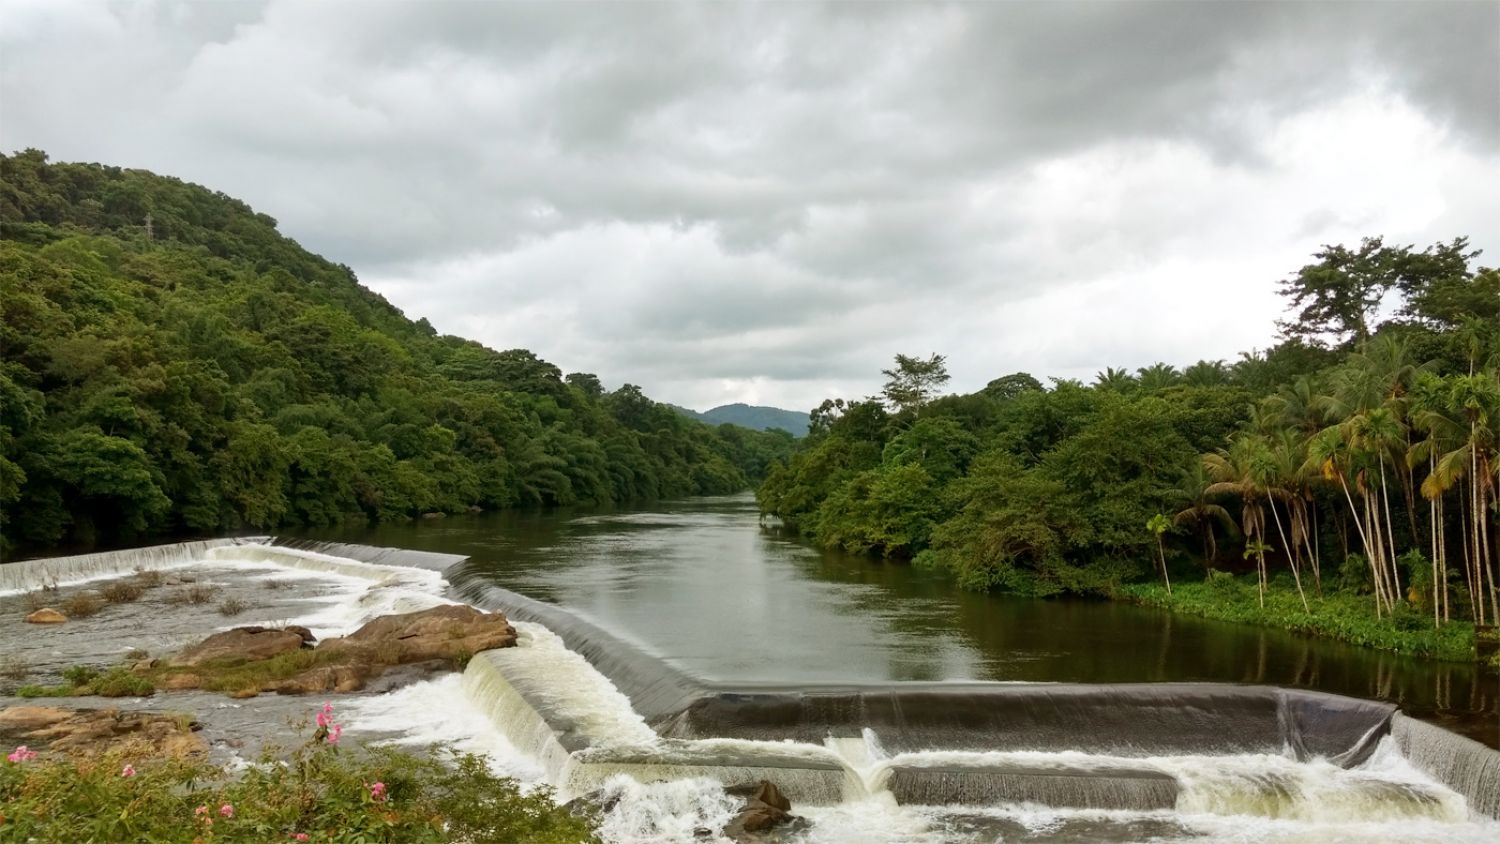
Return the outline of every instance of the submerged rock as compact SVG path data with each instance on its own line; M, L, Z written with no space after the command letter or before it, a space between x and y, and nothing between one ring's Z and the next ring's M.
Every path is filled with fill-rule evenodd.
M69 619L63 613L51 607L36 610L25 617L26 623L39 624L56 624L65 622Z

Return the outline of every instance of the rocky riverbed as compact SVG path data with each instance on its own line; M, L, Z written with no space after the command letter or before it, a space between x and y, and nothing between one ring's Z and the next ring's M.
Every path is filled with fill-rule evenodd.
M340 708L459 668L473 652L515 644L515 633L502 615L451 604L408 583L367 580L243 562L216 564L212 561L175 569L146 571L0 596L0 741L77 752L147 736L163 753L204 752L223 762L252 759L268 744L285 744L326 700ZM99 688L104 694L67 694L69 687L93 691L84 677L107 678L114 672L144 681ZM394 733L349 723L350 737L369 742L394 737ZM45 624L26 621L39 616L64 619Z

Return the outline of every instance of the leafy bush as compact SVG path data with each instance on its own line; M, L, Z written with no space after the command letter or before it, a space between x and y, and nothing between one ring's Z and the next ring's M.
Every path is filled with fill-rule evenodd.
M231 597L224 600L218 605L217 610L220 614L229 617L237 615L245 611L249 607L246 603L236 598Z
M555 805L545 787L524 793L515 781L493 775L480 757L456 752L441 758L420 757L390 749L344 752L337 746L338 725L320 727L312 739L283 757L272 750L238 776L198 760L140 761L128 747L83 760L44 757L27 761L0 762L0 805L5 806L5 840L61 842L149 841L170 844L213 841L217 844L288 842L436 844L440 842L570 844L594 841L592 817L578 817Z

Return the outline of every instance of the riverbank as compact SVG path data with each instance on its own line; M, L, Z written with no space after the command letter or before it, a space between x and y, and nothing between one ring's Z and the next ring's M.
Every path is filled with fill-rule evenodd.
M1474 624L1456 619L1435 630L1431 616L1407 609L1378 619L1374 616L1371 597L1340 593L1308 594L1306 609L1294 587L1274 580L1267 592L1262 607L1254 582L1220 575L1206 582L1175 582L1170 595L1161 584L1130 584L1119 587L1114 594L1115 599L1181 614L1220 621L1274 628L1303 635L1323 637L1379 650L1435 660L1459 662L1474 662Z

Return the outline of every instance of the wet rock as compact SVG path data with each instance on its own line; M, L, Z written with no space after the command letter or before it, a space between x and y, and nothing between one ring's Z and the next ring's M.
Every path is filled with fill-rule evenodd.
M442 605L424 610L374 619L348 637L326 640L317 647L320 652L360 649L366 651L374 660L388 664L404 664L436 659L465 659L480 651L513 646L517 640L515 631L502 612L486 613L466 605Z
M168 663L173 666L192 667L215 661L254 661L267 659L305 647L304 630L278 629L253 626L239 627L210 636L202 642L184 650Z
M621 796L617 793L606 796L604 789L596 789L564 803L563 808L573 815L579 817L590 815L603 815L613 810L619 802Z
M24 618L27 623L38 624L56 624L65 622L68 620L66 615L56 609L50 608L43 608L33 611Z
M72 710L55 707L16 706L0 709L0 737L7 743L26 743L76 755L96 755L127 746L144 756L178 757L206 751L206 745L196 733L200 726L190 718L169 713L123 712L111 709L99 710Z
M763 780L757 783L732 786L724 789L728 795L745 798L746 804L739 814L727 824L722 834L731 841L761 844L772 844L801 831L809 825L806 819L790 814L791 803L773 783Z

